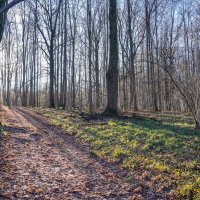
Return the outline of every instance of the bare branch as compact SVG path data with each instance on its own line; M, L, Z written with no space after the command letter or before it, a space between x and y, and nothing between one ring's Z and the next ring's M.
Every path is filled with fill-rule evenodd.
M0 14L6 12L11 8L17 4L25 0L13 0L13 1L9 3L2 8L0 10Z

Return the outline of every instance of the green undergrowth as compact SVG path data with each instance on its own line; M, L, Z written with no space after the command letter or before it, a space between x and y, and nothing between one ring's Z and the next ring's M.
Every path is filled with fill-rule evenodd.
M89 143L92 148L92 155L103 157L111 161L117 162L123 166L133 170L138 175L133 179L144 179L152 182L153 187L161 191L175 192L182 198L187 198L192 195L193 199L199 199L200 193L200 132L193 131L192 117L188 116L157 115L157 120L132 118L128 119L121 119L109 118L86 121L79 115L71 115L65 111L52 109L33 109L36 111L50 119L53 124L61 126L63 128L69 133L81 138L84 143Z

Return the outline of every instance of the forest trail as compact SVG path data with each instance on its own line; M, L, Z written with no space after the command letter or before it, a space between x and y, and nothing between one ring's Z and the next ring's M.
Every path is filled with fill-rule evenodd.
M18 108L11 108L3 107L4 111L2 116L3 130L7 137L0 146L0 155L2 159L0 161L0 199L28 199L26 200L36 199L40 200L47 199L69 200L82 199L92 200L111 199L115 200L132 199L133 186L127 183L108 167L104 165L99 161L91 156L87 152L86 147L81 148L74 137L69 135L58 127L52 125L43 117L26 109ZM134 199L146 199L138 192ZM149 193L148 199L154 199Z

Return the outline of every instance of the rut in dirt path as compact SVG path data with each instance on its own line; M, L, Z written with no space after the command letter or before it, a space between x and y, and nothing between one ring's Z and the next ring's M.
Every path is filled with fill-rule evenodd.
M132 190L137 187L126 182L121 177L116 175L116 170L108 163L103 163L90 156L86 146L81 146L74 136L70 136L64 131L59 128L48 123L45 118L27 110L20 108L11 109L4 107L5 112L2 120L6 126L2 128L9 133L8 139L4 140L0 146L2 159L0 163L0 199L28 199L26 200L36 199L40 200L47 199L79 200L83 199L88 200L112 200L127 200L132 199ZM149 189L146 191L137 191L134 199L158 199L154 193ZM119 175L123 175L120 171Z

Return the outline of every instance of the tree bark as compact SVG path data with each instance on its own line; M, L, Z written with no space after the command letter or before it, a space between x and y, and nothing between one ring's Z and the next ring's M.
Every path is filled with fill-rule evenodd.
M50 58L50 82L49 97L49 107L51 108L55 108L54 93L54 64L55 66L54 59L54 48L53 50L54 46L54 33L52 33L50 44L50 53L49 51L50 55L49 54Z
M6 5L5 6L6 0L1 0L2 3L3 1L3 6L1 6L0 10L0 14L6 12L11 8L17 4L25 0L14 0Z
M134 61L134 54L133 49L134 47L132 33L132 29L131 22L132 24L131 15L131 7L130 0L127 0L128 16L128 31L130 47L130 59L131 75L131 104L133 100L134 106L133 105L134 111L138 111L137 99L136 86L135 68Z
M91 16L91 0L87 0L87 15L88 31L88 46L89 44L88 49L89 47L88 51L89 65L89 89L88 98L89 108L89 112L91 113L93 109L92 90L92 68L91 70L92 66L92 38L91 25L92 21Z
M106 75L107 83L107 105L106 109L104 113L106 114L113 115L117 115L118 113L118 76L119 72L118 67L118 42L117 23L117 1L115 0L110 0L109 13L110 33L110 38L109 36L110 42L110 48L109 65L108 70Z

